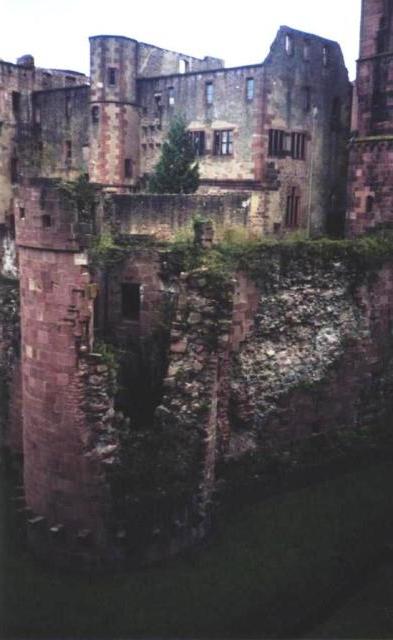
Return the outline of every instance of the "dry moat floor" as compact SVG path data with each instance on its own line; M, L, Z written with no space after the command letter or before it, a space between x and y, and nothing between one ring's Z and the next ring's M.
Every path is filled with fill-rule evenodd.
M292 637L305 638L393 638L393 553L390 549L393 537L393 465L385 461L342 472L304 488L299 488L240 507L220 525L217 534L206 548L186 557L144 570L110 575L81 576L53 571L38 565L15 538L5 490L2 497L1 512L2 555L0 595L1 613L0 638L136 638L140 637L205 638L221 637L252 638Z

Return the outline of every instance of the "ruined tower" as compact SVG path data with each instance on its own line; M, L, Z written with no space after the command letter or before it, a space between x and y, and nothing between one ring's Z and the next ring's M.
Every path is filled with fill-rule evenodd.
M393 6L393 0L362 0L362 10L360 44L360 56L358 62L356 88L354 99L354 136L351 142L349 177L349 208L347 216L347 228L350 235L362 233L383 224L393 223L393 195L392 191L393 175Z
M135 40L117 36L96 36L90 38L91 54L91 92L90 115L90 155L89 172L91 180L117 192L126 192L134 186L139 176L139 113L136 101L137 50L138 44Z

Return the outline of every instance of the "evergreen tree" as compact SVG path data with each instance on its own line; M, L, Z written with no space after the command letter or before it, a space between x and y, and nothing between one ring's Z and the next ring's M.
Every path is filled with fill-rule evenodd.
M176 118L172 123L169 131L168 140L164 143L160 159L155 168L149 182L149 191L152 193L193 193L197 190L199 183L199 166L195 159L195 152L184 122L183 118Z

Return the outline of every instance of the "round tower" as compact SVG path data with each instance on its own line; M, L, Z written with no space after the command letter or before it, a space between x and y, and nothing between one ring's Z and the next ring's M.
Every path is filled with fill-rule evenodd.
M136 185L139 175L139 114L137 104L136 78L137 74L137 41L125 37L104 35L90 37L91 60L90 64L91 88L90 111L90 156L89 173L91 181L105 185L108 188L122 192L126 192Z

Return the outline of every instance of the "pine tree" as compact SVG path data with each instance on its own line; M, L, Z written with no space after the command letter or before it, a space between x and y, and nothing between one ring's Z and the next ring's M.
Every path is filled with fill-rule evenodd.
M195 159L195 154L193 146L186 129L185 123L182 118L176 118L171 125L168 136L168 140L164 143L160 159L155 167L149 182L149 191L152 193L193 193L197 190L199 183L199 166Z

